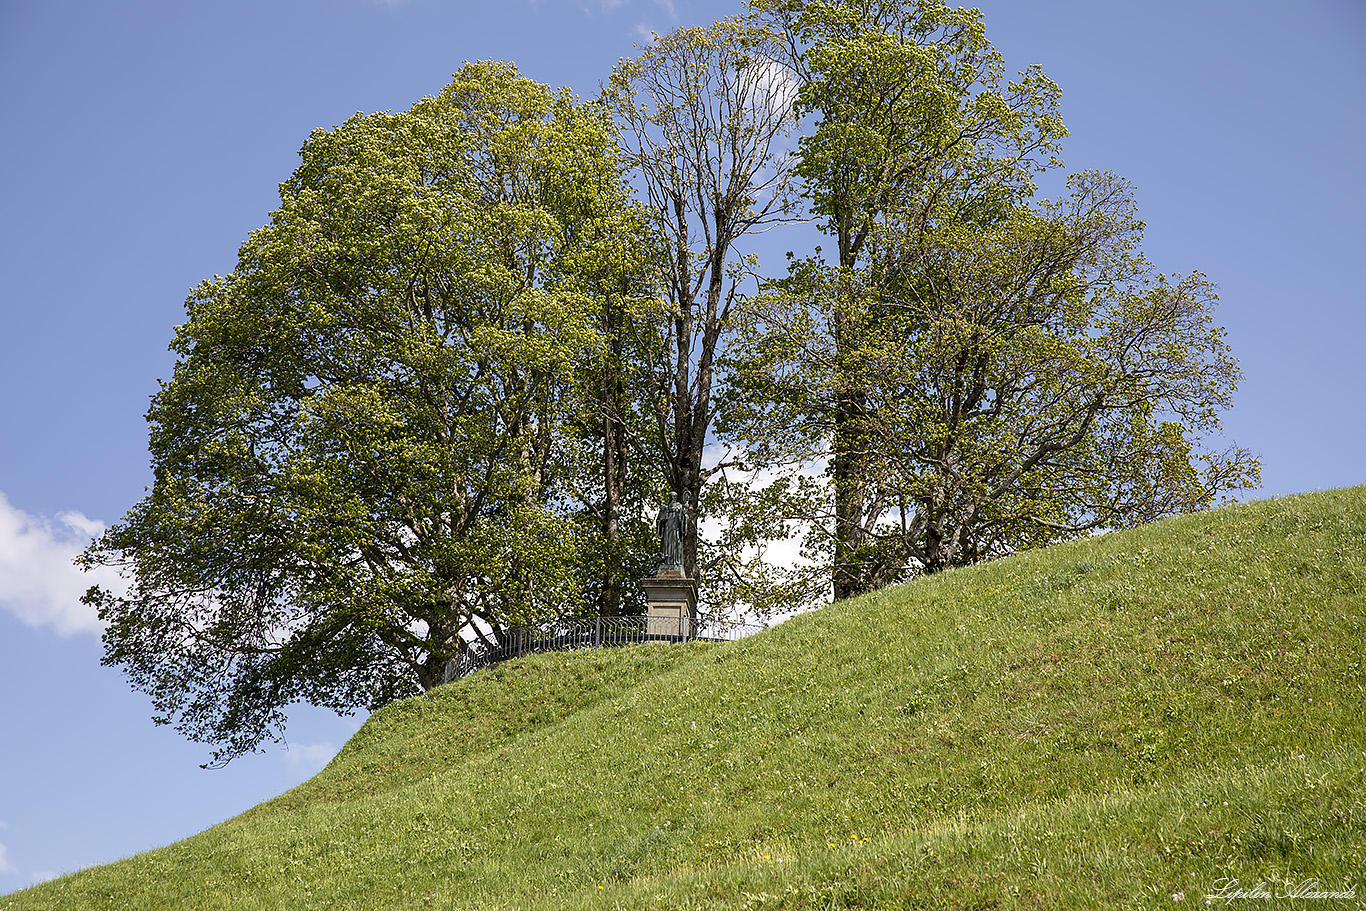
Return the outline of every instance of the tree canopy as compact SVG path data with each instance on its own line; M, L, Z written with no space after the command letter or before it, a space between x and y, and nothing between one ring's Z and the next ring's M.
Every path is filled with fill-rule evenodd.
M1213 288L1203 275L1163 277L1136 252L1141 232L1127 184L1112 175L1088 173L1073 178L1067 199L1014 207L986 225L951 222L907 237L894 226L879 231L884 255L864 269L835 272L818 261L802 260L753 304L746 334L731 353L733 403L727 429L747 441L757 463L775 468L824 460L833 465L840 441L833 418L851 386L859 391L857 451L862 535L839 554L832 502L809 495L791 500L813 523L812 551L866 589L1101 529L1128 527L1206 506L1221 492L1254 484L1257 463L1244 451L1199 452L1198 443L1216 430L1239 374L1219 327L1212 322Z
M753 0L744 15L658 37L637 58L620 62L594 102L527 80L510 63L467 63L441 92L404 112L363 115L309 136L275 213L242 245L236 270L194 288L172 346L178 362L148 411L154 482L138 505L87 549L80 562L122 568L128 590L90 589L86 597L107 623L104 658L154 699L158 719L216 747L218 764L280 736L286 706L300 700L346 712L439 685L468 644L538 620L637 613L655 549L654 511L671 490L692 514L681 549L709 610L784 611L1072 536L1202 508L1260 477L1250 453L1213 445L1240 374L1214 316L1215 287L1203 274L1165 275L1144 257L1136 201L1126 181L1108 172L1074 174L1060 199L1039 199L1037 176L1060 165L1059 88L1036 67L1010 78L977 13L934 0ZM799 238L783 272L765 271L743 241L801 220L816 225L831 251ZM762 554L798 529L805 564L771 565Z
M716 358L725 345L741 281L753 276L757 261L736 248L744 238L791 216L793 177L784 145L795 124L792 87L782 60L781 36L749 14L719 21L708 27L682 28L659 38L637 58L619 62L603 94L621 124L626 155L660 248L655 274L670 306L660 345L651 358L654 426L638 446L661 464L670 488L695 518L705 509L704 491L721 466L702 464L716 412ZM690 523L683 542L685 569L691 577L700 571L698 524Z
M566 440L588 421L580 388L601 381L600 366L611 347L600 318L602 287L614 283L622 307L644 250L642 226L623 184L614 126L602 110L524 79L507 64L473 64L462 69L441 93L400 114L358 115L335 129L315 131L301 151L302 164L281 188L281 207L241 248L237 270L195 288L173 344L178 363L148 411L155 482L145 499L89 549L83 560L127 569L132 589L122 596L95 587L87 597L108 623L105 663L121 665L155 701L159 715L195 738L223 744L214 759L227 760L279 732L283 706L299 699L345 711L436 686L467 638L583 605L579 538Z
M806 556L825 569L837 600L907 578L1099 528L1120 527L1206 506L1222 492L1256 485L1259 465L1242 449L1202 454L1198 442L1216 435L1239 374L1212 316L1214 289L1202 276L1164 278L1141 256L1141 227L1128 186L1111 175L1077 174L1068 200L1037 202L1035 175L1060 165L1059 88L1036 66L1008 81L1001 55L987 42L980 14L935 0L807 3L800 0L762 0L756 4L786 37L792 69L800 81L797 106L811 119L796 164L811 213L836 250L793 259L786 277L771 280L748 308L746 333L728 352L729 384L724 430L750 450L753 466L786 476L788 513L808 524ZM824 465L827 484L811 484L811 465Z

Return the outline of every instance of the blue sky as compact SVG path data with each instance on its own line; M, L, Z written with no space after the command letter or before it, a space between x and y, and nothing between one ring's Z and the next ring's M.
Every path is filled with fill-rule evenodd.
M241 0L231 3L64 0L3 0L0 11L0 374L0 891L165 844L208 827L311 776L361 722L303 709L293 715L289 743L212 773L198 769L208 750L151 723L149 702L100 661L99 629L76 600L89 583L68 565L90 535L128 511L150 481L143 413L173 363L167 348L188 291L203 278L230 271L246 233L264 223L308 133L362 111L403 108L440 88L465 59L511 59L533 78L589 94L643 35L729 15L739 4L682 0L510 0L491 4L417 0ZM1067 169L1110 168L1135 184L1150 257L1164 272L1202 270L1221 286L1220 319L1246 374L1226 423L1228 436L1264 459L1264 496L1364 483L1366 314L1363 150L1366 146L1366 5L1357 0L1152 0L1124 3L1089 0L979 0L990 36L1015 71L1036 62L1063 87ZM810 241L791 233L770 242L801 248Z

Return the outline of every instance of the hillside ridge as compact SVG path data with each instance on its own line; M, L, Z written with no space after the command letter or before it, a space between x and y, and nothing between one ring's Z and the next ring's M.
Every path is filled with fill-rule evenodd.
M1155 907L1208 895L1222 879L1287 884L1311 878L1345 890L1366 868L1366 727L1360 707L1366 694L1366 487L1252 502L1061 545L923 579L798 616L745 641L533 655L378 711L320 775L288 793L181 843L6 896L0 908L498 908Z

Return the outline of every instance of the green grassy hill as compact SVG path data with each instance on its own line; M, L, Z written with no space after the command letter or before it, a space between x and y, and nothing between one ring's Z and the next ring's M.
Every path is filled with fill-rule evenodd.
M1200 907L1222 879L1281 896L1290 884L1317 879L1320 891L1355 889L1356 899L1303 900L1295 906L1354 907L1366 891L1366 487L1242 505L1018 556L844 602L732 644L650 647L538 656L499 667L377 713L323 772L297 789L181 843L0 898L0 909L116 908L165 909L831 908Z

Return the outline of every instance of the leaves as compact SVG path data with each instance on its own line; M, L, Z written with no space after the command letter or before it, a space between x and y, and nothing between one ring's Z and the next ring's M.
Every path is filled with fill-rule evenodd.
M134 684L152 695L159 714L192 737L221 745L214 761L226 761L279 732L282 706L300 698L348 712L435 685L471 633L583 609L580 543L560 479L573 473L557 443L586 417L580 370L605 357L611 339L590 316L604 280L637 269L642 231L626 195L611 122L598 110L522 78L509 64L472 64L439 94L400 114L357 115L332 131L315 131L301 151L301 165L281 189L281 207L243 244L236 271L198 286L173 344L178 365L148 411L155 482L148 496L86 552L86 563L121 566L133 583L126 599L94 588L88 597L109 623L105 661L126 668Z
M703 577L707 607L776 612L977 560L1197 508L1258 481L1257 461L1236 446L1208 452L1239 378L1204 274L1164 275L1145 259L1133 190L1113 173L1082 172L1059 200L1036 199L1035 176L1060 164L1059 88L1036 66L1010 78L977 13L934 0L754 0L748 14L659 36L635 59L621 61L597 102L525 80L510 63L468 63L441 92L404 112L361 115L311 135L269 221L242 244L236 270L195 287L172 345L178 363L147 412L155 482L148 495L84 554L83 564L120 566L132 584L125 598L95 587L87 596L108 624L105 659L153 698L158 718L218 747L223 762L280 733L283 706L300 698L345 712L436 685L468 639L559 614L635 612L654 546L653 510L670 488L714 534L685 541L685 566ZM741 244L752 233L809 217L833 240L834 250L790 256L785 276L766 278ZM732 453L702 463L716 432ZM795 534L799 559L769 553Z
M666 296L671 318L646 361L654 427L637 444L661 463L670 488L696 517L704 507L704 489L717 467L703 468L703 455L715 413L715 359L725 343L740 282L755 274L757 263L752 256L737 255L736 246L745 236L792 217L793 175L784 145L794 124L794 88L783 58L780 36L749 15L720 20L705 28L683 28L659 37L636 59L619 62L602 97L621 125L624 150L640 188L644 210L661 249L653 260L657 285ZM684 565L690 576L706 575L705 559L699 564L697 523L693 523L684 540Z
M1003 62L984 37L979 14L935 3L787 3L762 5L790 37L803 82L798 104L817 118L800 145L799 173L813 210L837 245L833 262L819 255L790 261L788 273L747 306L743 330L725 362L731 384L723 430L770 472L803 472L812 464L828 465L828 487L789 514L828 540L835 595L839 599L904 578L1101 528L1122 527L1205 507L1217 492L1256 485L1257 464L1239 449L1217 458L1200 454L1199 440L1217 432L1239 373L1213 317L1214 288L1203 275L1165 277L1139 252L1143 228L1128 184L1108 172L1075 174L1064 199L1036 202L1032 174L1054 165L1062 136L1057 87L1036 67L1005 84Z

